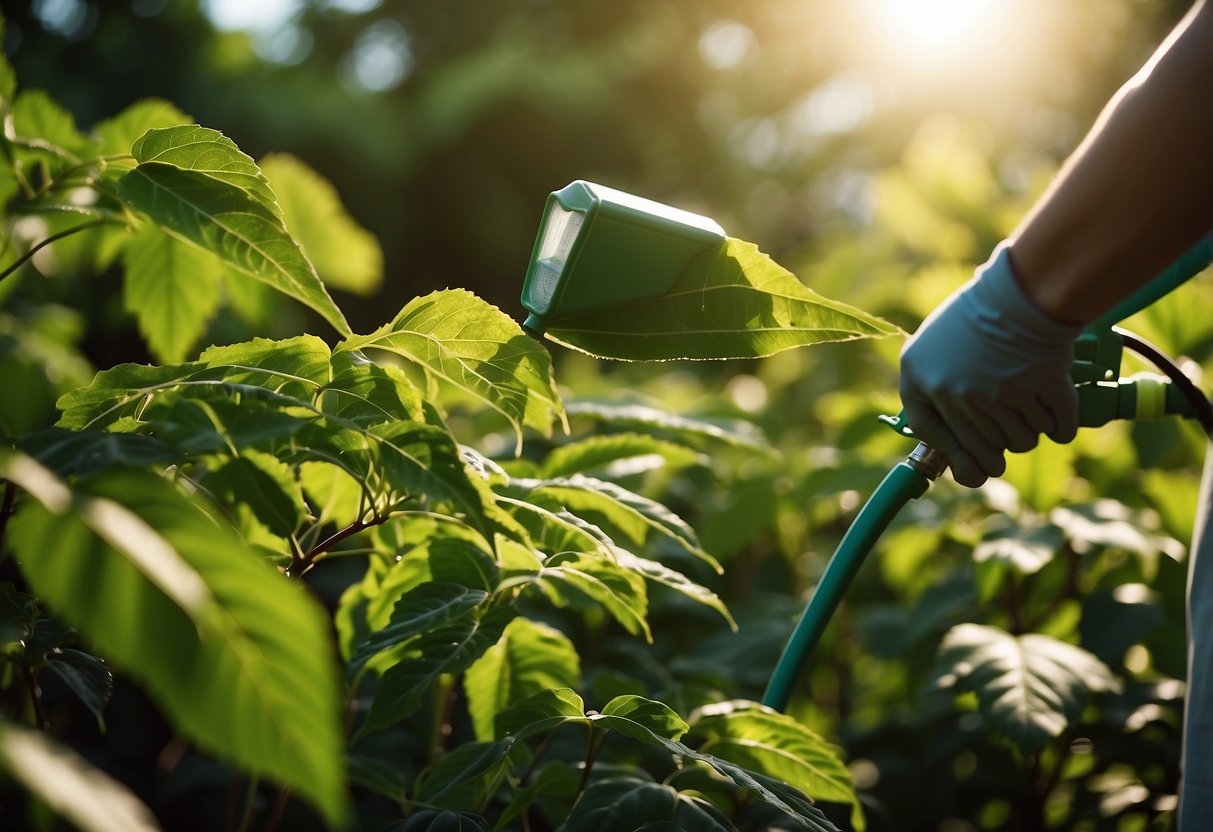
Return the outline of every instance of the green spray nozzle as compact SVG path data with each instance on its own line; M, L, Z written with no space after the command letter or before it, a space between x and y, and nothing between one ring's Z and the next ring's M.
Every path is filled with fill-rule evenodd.
M521 302L530 314L523 326L537 336L561 318L666 294L687 269L700 268L706 273L714 256L725 242L725 231L712 219L587 181L578 180L549 195L524 282Z

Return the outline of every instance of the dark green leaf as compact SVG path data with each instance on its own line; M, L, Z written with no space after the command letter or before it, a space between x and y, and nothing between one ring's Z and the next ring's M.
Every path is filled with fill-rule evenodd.
M648 601L643 579L639 575L603 558L581 553L560 553L551 557L544 563L539 576L540 584L556 603L574 603L580 595L601 606L608 612L631 634L643 636L647 642L652 640L647 618ZM577 595L569 595L570 588Z
M1009 738L1027 755L1039 750L1048 740L1061 734L1078 715L1092 693L1119 689L1119 681L1104 664L1086 650L1050 637L1032 633L1016 636L994 627L976 624L961 624L951 629L943 640L937 664L937 685L976 692L981 711L993 729Z
M18 445L21 449L61 476L92 473L118 467L146 468L176 461L181 456L178 451L157 437L138 434L94 431L80 432L52 428L24 436Z
M576 692L569 688L558 688L537 692L526 698L509 706L495 717L495 732L497 736L512 736L520 742L538 734L547 732L571 721L589 724L584 712L584 702Z
M387 625L375 632L365 643L358 646L350 667L350 675L357 675L376 657L386 652L386 656L370 669L378 670L399 660L396 648L406 645L411 641L436 628L456 622L476 619L479 605L488 597L486 592L467 588L456 584L432 583L404 593L395 604L390 620Z
M636 830L684 830L688 832L735 832L736 827L711 804L696 796L680 792L667 785L631 778L613 778L593 784L578 800L564 825L560 826L561 832L632 832Z
M248 511L273 534L285 538L291 536L307 517L307 510L300 487L293 477L289 467L267 454L246 450L241 456L229 459L206 476L202 484L231 512Z
M494 742L479 742L465 743L444 756L418 779L415 792L415 799L426 804L455 809L480 807L495 790L508 765L508 755L515 742L511 737Z
M64 648L53 651L47 658L47 667L64 681L67 686L95 717L100 725L104 725L103 711L110 698L113 687L112 673L103 661L95 656L75 649Z
M488 610L480 619L470 616L456 619L447 624L432 628L413 639L392 655L399 661L384 672L379 681L375 696L365 722L357 734L362 736L390 726L409 716L420 706L431 687L442 675L462 672L499 639L509 621L516 613L512 607L500 606Z
M705 279L691 269L670 291L654 299L623 304L550 322L547 335L557 342L600 357L630 360L711 359L765 356L798 346L898 334L899 328L851 306L825 298L810 289L750 243L730 238L714 261Z

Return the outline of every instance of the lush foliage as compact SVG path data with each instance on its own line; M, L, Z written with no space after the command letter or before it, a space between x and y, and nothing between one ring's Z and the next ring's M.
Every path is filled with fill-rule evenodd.
M353 335L325 286L367 292L380 277L379 251L315 172L285 154L255 160L164 102L143 102L82 133L47 93L22 91L4 66L0 86L6 112L0 338L2 453L0 628L6 708L0 730L3 811L49 828L55 812L81 828L307 828L348 821L366 829L750 829L1151 828L1174 803L1183 665L1183 545L1190 533L1201 439L1180 425L1113 427L1015 459L1005 479L971 494L942 483L905 513L861 576L814 659L789 716L755 705L794 617L862 496L907 448L872 417L896 409L892 371L898 341L816 346L757 360L706 365L610 366L568 356L555 383L548 354L494 307L461 289L415 297L377 331ZM910 326L992 245L1014 213L971 135L937 122L876 185L878 214L869 237L824 239L799 270L815 288ZM109 362L96 374L81 348L91 283L114 280L157 365ZM1209 332L1188 295L1162 302L1133 324L1172 353L1208 358ZM294 299L326 337L228 338L263 323L275 294Z

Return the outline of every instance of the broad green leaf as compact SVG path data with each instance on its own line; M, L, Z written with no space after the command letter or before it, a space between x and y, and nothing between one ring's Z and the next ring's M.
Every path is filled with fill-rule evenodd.
M238 515L247 512L273 534L287 539L301 526L307 516L307 509L301 489L290 468L269 454L247 449L239 456L227 460L205 476L202 485L230 511Z
M464 620L472 620L478 617L478 608L487 598L487 592L467 588L456 584L434 583L404 593L396 603L389 622L377 631L363 644L359 645L350 664L350 675L357 676L373 659L382 658L370 668L379 671L389 664L399 661L400 647L436 628Z
M1035 574L1052 560L1063 544L1064 540L1060 529L1053 525L1033 525L1025 526L1009 523L1009 528L1004 528L985 538L973 551L974 562L998 561L1010 564L1020 573L1026 575Z
M519 325L499 310L465 290L444 290L413 300L390 322L370 335L349 337L337 347L341 350L379 348L419 364L430 376L449 383L479 399L508 419L515 429L520 446L523 426L531 427L550 437L553 419L563 418L562 406L552 378L550 358L543 346L523 333Z
M563 552L575 552L596 553L606 557L614 558L614 547L606 541L600 530L593 530L589 523L581 522L568 512L550 510L525 500L502 496L498 500L524 528L531 542L538 550L552 554Z
M641 635L651 643L652 638L646 616L648 604L644 581L639 575L603 558L581 553L559 553L549 558L542 567L538 580L549 597L557 604L575 603L583 598L603 607L632 635Z
M691 729L695 735L705 739L699 750L733 762L793 786L816 800L842 803L852 807L851 823L858 832L864 829L864 819L851 777L838 749L793 718L756 703L736 701L716 704L702 708L691 716Z
M125 174L119 181L119 196L133 208L149 216L151 220L171 235L214 254L227 266L266 284L314 309L342 335L350 334L349 325L324 288L314 269L283 225L280 217L258 196L231 183L194 170L187 170L159 161L147 161Z
M512 736L520 742L538 734L547 732L571 721L590 723L584 712L584 702L576 692L569 688L557 688L537 692L508 707L495 717L495 735L500 736Z
M333 185L296 157L286 154L273 154L260 160L261 171L268 177L283 213L286 226L327 285L363 296L370 296L381 286L383 275L383 254L377 239L348 215Z
M62 159L71 156L82 149L85 143L77 129L72 115L52 98L44 89L26 89L17 94L12 111L12 128L16 136L30 140L39 148L44 148L52 156Z
M376 365L357 352L344 351L333 354L331 364L332 378L324 387L322 406L324 411L367 427L385 422L404 420L421 422L426 420L421 393L400 368Z
M688 730L688 724L674 711L662 702L635 695L616 696L604 706L600 713L591 717L594 722L631 737L647 741L648 733L673 740L679 740Z
M110 698L113 687L113 678L111 672L102 660L90 654L70 648L61 648L53 651L46 657L47 668L59 677L98 721L98 725L104 728L104 718L103 711Z
M554 341L599 357L638 361L685 359L715 359L765 356L791 348L827 342L896 335L901 331L894 325L855 308L817 294L752 244L731 237L716 257L705 279L690 270L670 291L656 298L622 304L601 310L552 320L546 333Z
M1060 735L1079 714L1091 694L1119 689L1119 681L1105 665L1089 652L1077 646L1046 636L1032 633L1016 636L994 627L976 624L961 624L951 629L944 638L937 661L937 685L976 693L980 710L993 729L1009 738L1025 754L1035 753L1050 739Z
M680 792L670 786L633 778L612 778L595 783L581 795L566 821L560 828L562 832L601 832L605 830L693 830L697 832L735 832L736 828L724 815L709 802L692 794Z
M512 737L493 742L473 742L463 744L441 757L438 762L419 777L415 789L415 799L424 804L454 809L479 808L496 790L509 765L508 755L516 741Z
M95 152L101 155L113 156L130 153L137 140L152 128L166 128L188 124L193 120L171 103L162 99L150 98L135 102L114 116L97 124L92 131L96 141ZM136 163L132 156L131 160L112 160L108 163L112 169L127 170Z
M309 334L281 340L258 338L237 344L209 347L198 358L202 366L224 369L224 380L264 387L278 393L308 400L331 378L330 360L332 356L328 347L320 338Z
M132 237L123 254L125 277L123 295L126 309L134 314L140 330L154 356L164 363L182 362L205 329L208 321L219 305L221 264L211 253L180 242L149 223Z
M153 433L185 454L207 454L214 453L235 455L248 448L270 448L284 442L309 424L308 418L287 412L276 404L258 400L252 396L234 397L222 396L190 397L174 392L165 392L153 400L141 413L137 425ZM197 388L198 392L214 393L222 388L204 387Z
M581 683L580 657L571 641L560 631L545 624L524 618L516 618L506 628L500 640L469 668L464 679L464 687L477 739L487 741L501 738L495 734L494 725L497 716L508 707L540 691L575 687Z
M606 424L611 427L645 430L655 434L668 436L694 447L722 444L760 453L765 456L777 456L777 453L753 423L739 420L708 420L684 416L644 405L620 405L587 401L576 401L565 404L566 413L570 416L584 416Z
M22 437L18 444L20 449L61 476L92 473L118 467L145 468L174 461L181 457L177 450L157 437L138 434L94 431L81 432L51 428Z
M517 612L511 606L498 606L489 610L480 618L466 617L427 631L393 654L399 662L387 669L380 678L370 710L357 736L362 736L390 726L408 717L418 708L433 685L442 675L459 673L465 670L499 639L505 627Z
M367 620L373 630L386 626L400 597L418 587L436 582L457 585L487 593L495 589L499 581L498 568L492 556L485 551L483 539L478 532L452 519L448 522L438 521L432 517L403 514L375 530L372 536L372 544L377 551L387 555L393 561L384 573L367 609ZM414 527L429 533L425 539L414 539Z
M151 811L125 786L69 749L54 742L40 732L21 728L0 720L0 766L51 809L85 832L109 832L120 829L132 832L153 832L160 829Z
M1059 527L1077 548L1084 551L1093 545L1128 551L1148 559L1162 553L1175 560L1183 559L1184 545L1170 537L1149 531L1156 523L1146 515L1112 499L1102 499L1090 504L1057 507L1050 514L1050 520Z
M590 472L600 469L621 473L666 465L677 468L706 463L707 459L704 455L686 446L638 433L626 433L614 435L595 436L555 448L543 459L542 476L549 479Z
M327 616L307 592L266 565L231 532L218 525L166 481L146 473L114 471L72 491L29 458L17 455L3 460L3 476L17 483L31 495L10 524L11 544L29 581L40 596L124 672L144 685L183 736L244 769L291 786L314 803L334 825L345 814L337 674L325 645L329 642Z
M361 754L350 753L347 757L350 785L364 788L380 796L385 797L402 806L407 803L407 785L406 776L397 762Z
M234 186L250 195L281 219L282 213L268 180L251 157L241 152L233 141L218 131L194 124L149 129L135 141L130 150L138 164L161 163L182 170L200 173Z
M733 631L737 631L737 624L724 602L718 595L707 588L693 581L682 573L670 568L659 562L637 556L625 550L615 549L615 558L620 566L634 571L650 581L662 585L718 612L725 620Z
M599 526L614 537L622 536L636 545L644 545L655 533L674 543L681 549L708 563L720 574L723 570L718 561L702 549L692 527L663 505L616 484L577 474L567 478L551 480L513 479L508 490L524 494L533 502L553 508L560 508Z
M365 493L360 481L340 467L324 462L302 462L297 468L299 481L307 497L318 510L317 523L335 522L341 528L362 518L366 514Z
M0 53L0 112L7 113L12 106L16 92L17 80L15 72L7 56Z

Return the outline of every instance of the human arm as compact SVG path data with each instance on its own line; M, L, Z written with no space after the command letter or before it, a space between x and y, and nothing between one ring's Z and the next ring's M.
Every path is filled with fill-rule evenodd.
M1116 95L1041 200L976 277L946 300L923 324L903 349L901 392L909 423L921 439L944 453L958 482L973 487L1005 471L1004 450L1028 451L1042 432L1061 442L1072 440L1077 424L1076 397L1069 376L1074 341L1082 327L1160 271L1213 226L1213 11L1201 0L1140 72Z

